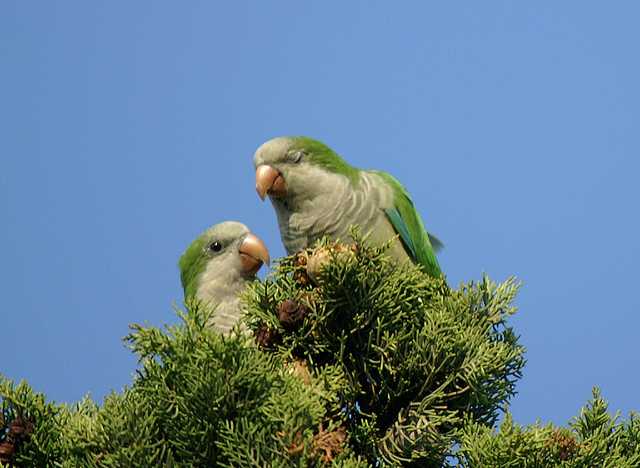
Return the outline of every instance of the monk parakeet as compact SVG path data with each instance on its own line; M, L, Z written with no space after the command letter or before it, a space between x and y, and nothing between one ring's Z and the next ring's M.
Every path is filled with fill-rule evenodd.
M363 233L371 235L372 242L383 243L396 236L389 253L399 261L411 260L432 276L438 276L442 274L434 251L442 246L441 242L427 232L419 215L406 189L392 175L379 171L361 170L351 166L325 144L307 137L280 137L268 141L259 147L254 156L254 164L256 171L256 190L263 200L268 195L276 211L281 235L284 245L289 254L310 246L314 241L326 235L334 239L347 239L350 225L359 225Z
M228 221L212 226L191 243L179 260L181 278L185 299L196 299L216 307L210 325L225 335L238 321L242 313L240 295L248 284L256 279L256 274L263 263L269 264L269 253L261 239L251 233L245 225L238 222Z

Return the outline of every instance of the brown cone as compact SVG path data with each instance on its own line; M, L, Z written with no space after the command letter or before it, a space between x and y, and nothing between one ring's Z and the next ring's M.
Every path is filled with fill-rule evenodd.
M258 345L263 348L268 348L272 347L280 341L280 336L278 332L270 328L263 324L256 332L255 336L255 340Z
M284 301L279 305L277 310L278 318L283 327L288 330L292 330L298 327L302 322L304 318L309 312L308 308L302 304L290 299Z

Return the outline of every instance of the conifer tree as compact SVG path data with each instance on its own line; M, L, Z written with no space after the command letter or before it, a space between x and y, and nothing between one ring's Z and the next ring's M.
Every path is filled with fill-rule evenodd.
M385 246L372 246L354 231L355 243L349 246L323 240L315 247L284 258L265 281L254 283L246 294L246 325L225 338L205 326L214 311L194 301L186 304L179 324L163 328L135 326L125 340L140 361L134 381L121 392L108 395L100 405L87 398L73 405L54 404L24 382L17 384L0 377L0 464L26 467L287 466L453 466L476 467L529 466L640 466L640 424L633 414L626 422L610 416L598 390L581 414L566 427L515 425L507 409L525 364L524 349L508 322L519 285L513 277L498 285L487 277L452 289L442 278L429 277L413 265L396 265L385 256ZM494 426L506 412L498 431Z

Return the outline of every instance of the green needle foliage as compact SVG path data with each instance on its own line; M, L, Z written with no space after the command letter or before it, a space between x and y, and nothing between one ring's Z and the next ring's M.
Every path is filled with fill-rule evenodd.
M356 248L324 242L317 250L309 250L282 260L271 278L254 285L248 296L248 326L258 334L267 329L281 337L271 347L274 354L286 359L303 359L318 373L326 366L338 367L345 375L346 385L338 389L338 396L345 411L352 445L370 461L396 465L412 463L440 466L451 447L456 431L463 427L466 417L481 424L492 425L512 395L524 364L523 349L506 320L516 310L511 304L519 286L513 278L498 286L487 278L452 291L442 278L429 277L413 265L397 266L384 255L385 247L371 247L356 235ZM285 314L292 301L305 311L304 318L292 327Z
M140 368L132 386L121 393L108 395L101 407L86 399L73 407L44 403L44 396L36 394L24 383L16 386L4 378L0 383L5 421L13 421L19 416L29 421L35 428L18 448L13 459L18 466L33 467L62 466L66 467L251 466L313 466L321 464L326 452L318 434L331 434L337 426L332 418L341 414L333 388L343 385L343 375L329 367L307 384L296 374L291 365L261 351L239 333L226 338L206 328L209 311L192 302L185 313L180 313L183 323L163 329L137 326L126 339L140 359ZM331 456L337 466L353 467L366 466L346 448Z
M581 414L570 423L568 428L556 428L551 425L542 426L538 423L524 428L516 425L508 414L497 433L488 427L470 422L464 429L460 438L460 448L457 455L460 467L565 467L570 468L593 467L630 468L640 466L640 420L633 412L627 422L620 422L618 415L613 417L609 415L607 406L598 389L594 387L592 400L582 410Z
M212 311L196 302L187 303L179 324L163 328L135 326L125 340L140 361L133 383L121 392L108 395L100 406L87 398L73 405L55 405L23 382L17 385L0 375L0 465L26 467L338 467L393 466L534 467L640 466L640 422L633 414L627 422L608 415L606 404L598 392L580 415L565 428L537 425L518 427L507 412L498 431L493 428L506 410L525 363L523 348L507 321L515 311L513 303L519 284L512 278L498 285L487 278L452 289L442 278L432 278L413 265L398 266L385 256L385 247L371 246L354 231L355 245L346 246L322 240L317 247L282 259L271 276L252 285L246 294L246 324L226 338L205 327Z

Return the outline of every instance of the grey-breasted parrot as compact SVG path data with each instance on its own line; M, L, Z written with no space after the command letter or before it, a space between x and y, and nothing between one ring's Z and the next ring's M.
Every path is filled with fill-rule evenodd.
M269 253L262 240L255 235L241 222L227 221L210 227L190 244L179 260L179 265L185 300L194 298L216 307L209 326L224 334L228 333L237 322L242 314L240 295L249 283L256 279L256 274L264 263L269 264Z
M428 275L437 276L442 275L435 253L442 245L438 239L428 233L406 189L391 175L381 171L361 170L351 166L330 148L319 141L306 137L278 137L263 144L257 149L253 160L256 171L256 190L263 200L268 195L276 211L282 240L287 251L291 254L309 246L316 240L326 235L333 239L348 239L349 225L359 225L364 234L370 234L372 242L383 243L396 236L390 250L391 256L399 261L410 260L419 265Z

